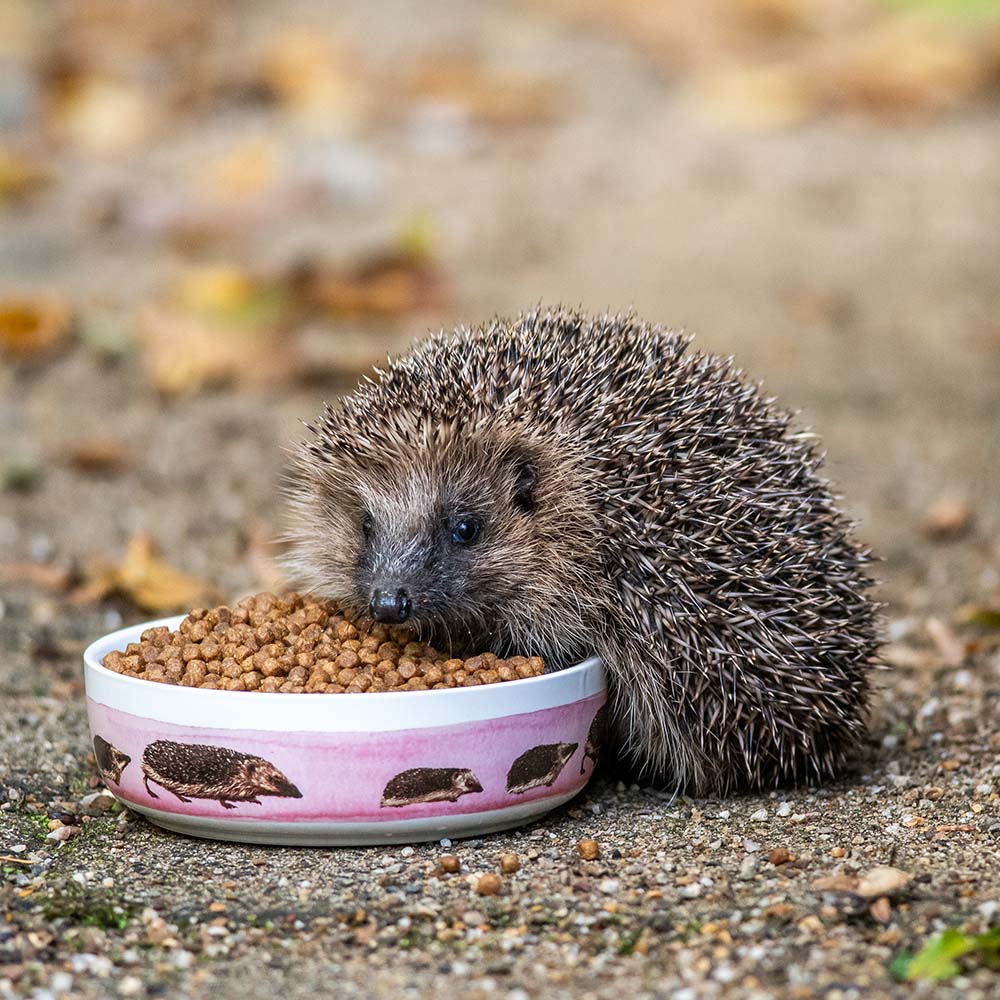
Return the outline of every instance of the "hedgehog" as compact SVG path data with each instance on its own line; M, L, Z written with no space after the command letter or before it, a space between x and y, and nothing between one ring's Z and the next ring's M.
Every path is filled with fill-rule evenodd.
M864 732L869 672L878 661L879 609L869 595L871 552L858 541L823 472L816 440L728 358L697 352L688 335L641 322L634 314L589 316L573 309L541 309L431 336L389 363L307 426L308 436L296 450L289 479L291 566L310 590L386 624L406 623L441 648L542 656L553 670L596 654L604 663L608 685L608 749L620 770L659 787L709 794L821 781L839 773Z
M607 716L607 710L606 705L602 705L595 715L589 728L585 743L584 752L580 766L580 775L584 774L586 763L589 759L595 768L597 766L603 745Z
M508 793L521 794L533 788L541 786L551 787L577 749L578 743L558 743L535 746L522 753L512 764L507 775L506 786Z
M233 802L245 802L260 805L258 795L301 798L301 793L276 766L263 758L224 747L179 743L168 740L157 740L144 748L141 764L146 791L153 798L160 798L150 787L150 780L166 789L182 802L190 802L191 798L216 799L225 809L234 809Z
M396 775L386 784L381 801L381 807L398 807L425 802L446 801L455 802L463 795L482 792L483 787L472 771L466 768L422 768L409 769Z
M131 761L131 757L123 752L99 735L94 735L93 744L96 763L103 778L107 781L120 784L121 774Z

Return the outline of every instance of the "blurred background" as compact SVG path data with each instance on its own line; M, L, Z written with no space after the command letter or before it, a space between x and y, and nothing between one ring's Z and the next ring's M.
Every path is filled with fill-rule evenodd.
M376 360L427 332L546 302L619 310L696 333L699 347L731 354L824 437L831 472L865 538L881 555L896 689L918 695L937 671L997 650L1000 622L1000 5L991 0L709 0L699 4L596 0L489 3L318 2L165 4L151 0L3 0L0 20L0 628L42 666L0 672L5 691L77 695L77 645L120 622L282 584L275 562L282 523L279 474L301 425Z

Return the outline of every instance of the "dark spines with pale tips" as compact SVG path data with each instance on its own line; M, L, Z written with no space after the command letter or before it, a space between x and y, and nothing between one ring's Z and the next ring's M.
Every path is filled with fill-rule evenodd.
M430 768L424 767L406 770L394 776L386 785L381 802L381 807L400 807L417 803L443 801L456 802L462 795L483 792L482 785L470 769L464 768Z
M116 784L120 783L121 775L123 771L131 761L131 757L121 751L99 735L95 735L93 741L95 759L99 770L105 781L109 781Z
M509 793L521 794L533 788L541 786L550 787L556 780L578 747L578 743L557 743L532 747L519 756L512 764L507 776L506 786Z
M158 740L146 746L142 758L143 780L147 791L153 799L160 797L150 786L150 781L169 791L183 803L193 798L218 800L224 808L231 809L233 801L260 805L258 796L301 798L301 791L274 765L263 758L224 747Z
M688 338L623 315L591 317L559 308L430 337L322 415L301 450L290 495L296 514L294 563L315 592L365 607L372 581L383 577L406 589L413 603L411 622L444 644L481 642L500 654L538 654L557 667L596 652L605 661L609 682L609 744L620 761L645 780L706 793L821 779L835 774L863 732L869 668L878 654L877 607L869 598L868 552L856 543L825 479L812 436L793 429L789 416L726 359L691 351ZM455 549L438 527L444 515L475 512L482 527L474 543Z

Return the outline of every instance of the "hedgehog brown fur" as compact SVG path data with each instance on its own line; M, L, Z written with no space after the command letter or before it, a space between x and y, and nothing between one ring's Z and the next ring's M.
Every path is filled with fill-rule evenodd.
M376 591L399 595L395 611L439 643L543 657L561 667L596 651L606 665L609 683L609 744L633 770L663 785L718 792L831 777L863 732L868 670L877 650L877 608L867 596L869 553L855 542L824 478L812 436L792 429L789 416L725 359L689 350L689 338L623 315L592 317L562 309L534 312L425 340L324 413L300 451L291 496L296 516L293 561L314 591L365 610Z

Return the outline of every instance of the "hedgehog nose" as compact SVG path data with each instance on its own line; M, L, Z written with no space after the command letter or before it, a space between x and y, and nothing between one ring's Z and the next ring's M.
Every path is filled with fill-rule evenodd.
M376 621L391 624L398 624L404 622L409 616L412 606L411 601L406 591L401 588L390 588L386 589L375 589L372 595L370 606L372 614Z

